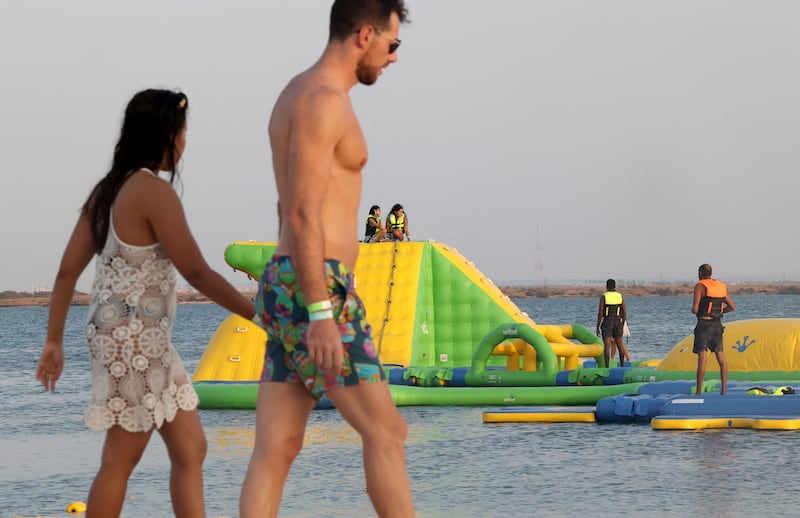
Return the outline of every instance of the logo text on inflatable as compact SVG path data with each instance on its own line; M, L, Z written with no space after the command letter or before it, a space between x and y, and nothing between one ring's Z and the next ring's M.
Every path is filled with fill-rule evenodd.
M511 336L516 337L520 335L516 326L514 326L510 328L502 331L503 336Z

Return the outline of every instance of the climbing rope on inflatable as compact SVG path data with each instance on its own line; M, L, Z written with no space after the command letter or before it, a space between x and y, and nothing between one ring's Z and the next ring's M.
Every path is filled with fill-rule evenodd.
M382 343L385 330L389 320L389 314L391 307L395 274L397 263L397 256L399 248L397 240L394 243L394 248L392 256L392 262L389 281L389 289L387 298L386 309L380 332L378 338L378 353L380 357L382 350Z

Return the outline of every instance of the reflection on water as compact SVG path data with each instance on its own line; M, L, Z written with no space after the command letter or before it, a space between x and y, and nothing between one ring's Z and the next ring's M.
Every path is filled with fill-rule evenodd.
M209 449L213 448L222 456L238 456L244 454L249 455L254 443L255 435L255 430L252 428L211 428L206 426L205 429L209 445Z
M321 411L312 413L305 431L303 447L308 448L318 445L333 447L341 445L353 445L360 447L360 438L353 428L341 419L335 421L328 419L320 420L319 415L326 414L336 417L339 416L334 411ZM239 426L210 426L206 423L204 426L210 447L218 448L221 455L225 455L245 453L249 456L254 444L255 436L255 423ZM207 412L203 412L204 422L209 422Z
M567 516L713 516L718 517L795 516L797 503L798 432L764 432L745 430L686 432L653 431L648 425L551 424L519 423L483 425L481 408L407 407L400 409L409 425L408 468L420 517ZM65 516L66 503L84 499L98 466L103 435L88 431L80 422L89 397L88 363L82 332L85 308L72 308L65 346L67 366L57 394L44 394L32 378L44 336L46 308L0 308L0 399L0 516ZM281 517L373 517L365 485L359 438L335 411L314 411L309 421L304 446L287 482ZM237 517L239 492L254 440L255 413L249 410L201 411L209 445L205 469L207 515ZM635 358L660 357L691 332L692 324L688 297L638 298L628 301L632 327L631 350ZM170 516L167 456L161 440L155 435L131 480L123 517ZM175 332L175 345L188 367L195 365L207 342L227 313L215 306L180 306ZM593 329L597 300L585 299L530 299L517 302L540 323L577 323ZM736 319L800 315L800 296L737 297Z

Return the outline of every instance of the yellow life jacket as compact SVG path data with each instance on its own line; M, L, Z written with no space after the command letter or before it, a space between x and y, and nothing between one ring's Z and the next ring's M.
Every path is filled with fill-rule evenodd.
M388 221L391 229L404 229L405 217L401 215L398 219L394 213L390 213L388 217Z
M616 291L608 291L603 294L604 300L604 316L607 317L609 316L614 317L621 317L622 305L623 299L622 294Z
M373 214L367 216L366 220L365 237L370 237L376 234L380 231L381 227L381 218ZM371 226L368 221L371 219L375 219L377 223L376 227Z

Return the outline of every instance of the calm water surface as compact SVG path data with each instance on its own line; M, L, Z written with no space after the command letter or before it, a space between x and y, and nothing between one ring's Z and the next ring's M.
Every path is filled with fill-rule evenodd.
M800 498L796 469L800 460L799 433L738 430L691 432L654 432L649 425L525 424L485 425L480 419L485 408L405 407L400 409L409 424L408 468L420 517L567 516L797 516ZM88 431L80 421L89 398L88 360L82 335L86 307L72 307L65 336L66 367L56 394L44 394L33 377L45 331L47 308L0 308L0 516L67 516L64 509L70 501L84 500L99 463L103 434ZM287 484L280 516L290 517L364 517L374 515L364 488L359 439L334 410L312 413L305 445ZM200 411L210 446L205 468L207 512L209 516L237 516L239 493L254 437L254 411ZM626 298L632 334L628 346L634 358L661 358L692 331L694 322L688 297ZM123 517L171 516L168 491L168 463L163 445L156 435L130 481ZM228 313L214 305L181 305L173 340L189 370L194 368L210 336ZM597 302L595 298L514 300L539 323L580 324L594 330ZM800 296L751 296L735 298L737 310L725 320L800 316Z

